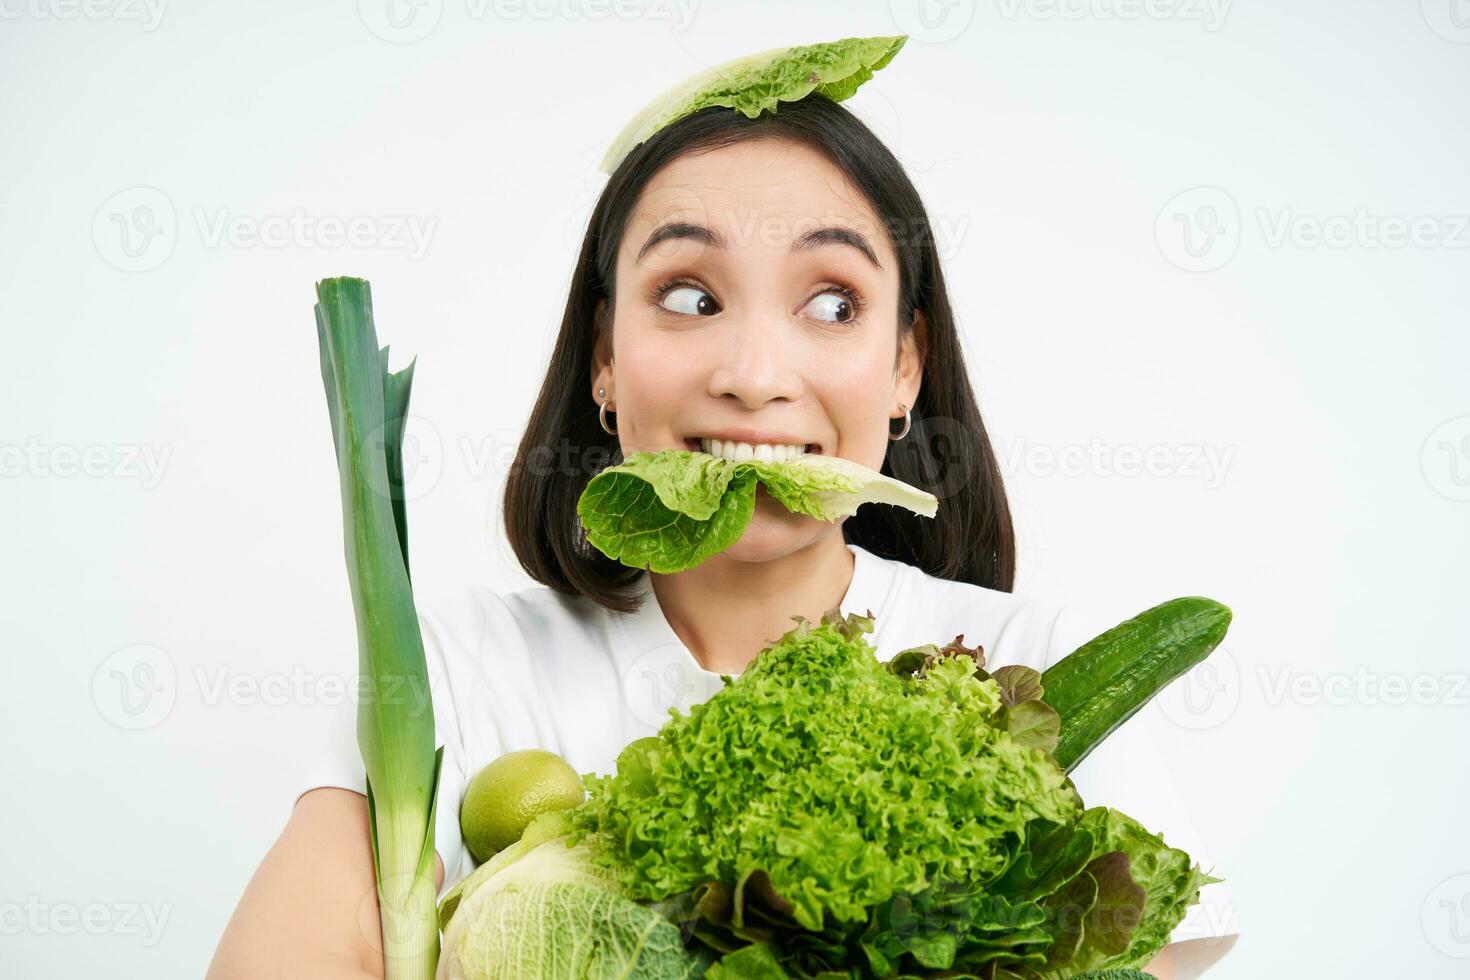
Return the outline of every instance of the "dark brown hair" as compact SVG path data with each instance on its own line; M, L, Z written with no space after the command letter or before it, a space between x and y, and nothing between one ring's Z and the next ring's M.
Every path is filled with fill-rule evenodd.
M754 138L785 138L799 141L824 154L861 191L888 232L899 262L899 342L917 327L916 310L925 317L924 373L908 436L891 444L881 472L939 496L938 516L930 520L890 505L866 505L843 523L845 539L883 557L898 559L939 577L1010 592L1014 574L1014 532L1000 471L971 388L926 209L898 160L858 118L829 99L816 93L753 119L727 108L710 107L672 123L632 150L611 175L594 208L573 274L561 327L546 374L510 472L504 497L504 517L509 540L522 566L535 580L564 594L585 596L610 609L632 612L639 605L631 587L641 571L606 558L586 541L575 507L584 487L601 466L621 461L618 438L603 431L587 392L598 329L593 317L599 299L606 299L604 319L611 320L617 254L633 207L649 180L678 156Z

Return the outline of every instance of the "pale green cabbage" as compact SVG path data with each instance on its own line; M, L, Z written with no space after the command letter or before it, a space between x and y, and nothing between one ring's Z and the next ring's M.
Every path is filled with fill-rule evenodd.
M779 102L798 100L815 91L837 102L847 98L877 71L888 64L908 39L906 35L847 39L811 45L778 48L722 63L680 83L643 108L614 140L599 167L605 174L612 174L627 153L666 125L703 108L717 105L732 108L753 119L765 110L775 111Z
M496 855L445 896L440 913L444 934L437 980L597 980L636 977L642 980L681 980L701 975L709 957L686 953L679 929L653 910L627 899L611 871L593 862L590 844L568 845L566 836L557 836L569 826L559 813L534 822L520 842Z

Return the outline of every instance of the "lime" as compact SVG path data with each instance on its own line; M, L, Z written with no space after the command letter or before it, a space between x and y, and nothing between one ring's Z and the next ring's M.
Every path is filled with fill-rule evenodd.
M528 749L506 753L485 766L469 783L460 809L460 827L467 847L477 862L483 862L518 840L532 819L544 813L576 807L584 801L584 790L578 773L556 753L539 749Z

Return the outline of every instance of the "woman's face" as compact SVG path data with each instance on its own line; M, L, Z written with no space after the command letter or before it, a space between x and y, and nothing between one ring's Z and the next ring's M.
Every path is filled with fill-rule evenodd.
M593 400L604 387L623 454L672 448L712 451L708 439L777 447L794 444L812 452L840 456L878 470L887 452L889 423L915 402L921 379L921 357L913 341L898 350L898 261L878 217L844 175L820 153L796 141L766 138L683 156L665 167L645 188L630 218L618 255L611 328L600 336L591 379ZM752 523L725 556L744 561L771 561L840 531L837 525L787 511L760 488Z

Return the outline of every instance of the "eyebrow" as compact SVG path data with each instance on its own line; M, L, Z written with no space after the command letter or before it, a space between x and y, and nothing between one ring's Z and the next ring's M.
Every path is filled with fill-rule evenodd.
M791 244L791 251L807 250L828 245L845 245L856 249L864 255L875 268L881 270L882 266L866 237L854 230L838 226L827 226L805 232ZM656 228L640 248L637 257L638 262L650 250L662 242L677 239L691 240L711 247L724 249L726 245L724 238L718 231L701 225L685 222L670 222Z
M686 239L717 248L725 248L725 242L719 232L701 225L684 222L671 222L660 226L653 231L638 252L637 260L641 261L647 252L662 242L677 239Z
M808 231L799 237L792 245L792 251L805 250L833 244L850 246L860 251L878 270L883 269L873 249L865 236L855 230L838 226L827 226Z

